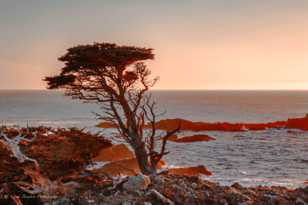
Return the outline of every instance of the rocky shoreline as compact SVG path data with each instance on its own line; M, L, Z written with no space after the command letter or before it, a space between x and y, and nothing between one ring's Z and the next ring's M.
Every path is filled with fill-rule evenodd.
M242 205L261 204L292 204L301 205L308 204L308 187L290 190L284 187L265 187L261 186L249 188L236 184L229 186L222 186L217 183L203 180L198 176L201 174L208 175L212 174L205 167L201 166L187 168L167 169L165 163L161 162L159 166L163 171L155 177L148 177L140 174L133 154L124 145L115 145L98 134L93 134L76 129L55 129L43 127L33 128L17 128L1 127L0 150L0 204L34 205L39 204L53 204L57 205L80 204L84 205L99 204L184 204Z
M196 205L200 204L219 205L224 205L226 204L233 205L248 204L246 205L258 204L262 205L273 204L290 204L303 205L308 203L308 187L304 188L299 188L294 190L290 190L284 187L262 187L262 186L251 188L242 187L241 185L236 183L231 186L220 186L219 184L203 180L198 177L177 176L173 175L165 174L152 179L152 183L147 186L146 189L142 189L143 186L139 185L135 187L126 188L125 184L113 192L104 191L107 189L98 189L98 191L93 191L92 189L81 192L81 196L92 196L87 200L83 197L77 203L84 204L145 204L179 204Z

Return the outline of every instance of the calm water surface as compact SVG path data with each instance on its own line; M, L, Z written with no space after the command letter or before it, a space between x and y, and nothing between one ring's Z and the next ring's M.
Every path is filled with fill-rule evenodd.
M308 180L308 132L304 132L292 130L267 130L263 131L239 133L217 132L204 132L217 138L216 141L200 143L184 144L170 143L168 149L173 152L166 158L170 165L177 166L203 164L213 171L214 175L210 178L224 184L239 182L245 185L269 185L302 186L304 180ZM167 111L165 118L184 118L196 121L203 121L214 122L218 121L241 122L265 122L297 117L303 117L308 111L308 91L154 91L153 95L163 110ZM93 130L97 122L91 112L99 112L99 108L94 105L81 103L77 101L73 101L58 92L44 91L0 91L0 122L5 125L45 125L58 127L85 127Z

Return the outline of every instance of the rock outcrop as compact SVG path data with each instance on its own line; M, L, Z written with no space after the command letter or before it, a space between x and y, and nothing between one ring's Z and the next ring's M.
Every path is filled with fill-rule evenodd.
M93 161L112 162L121 160L130 159L134 158L134 154L126 145L122 144L116 144L105 149L101 149L97 155L96 157L92 158Z
M105 165L98 169L96 169L90 172L96 175L107 175L115 177L118 176L133 176L141 172L140 171L140 170L137 162L135 158L131 158L133 159L127 159L106 163Z
M207 168L202 165L198 166L192 167L184 167L174 168L170 168L168 172L169 175L189 176L194 176L205 175L209 176L213 174L207 169Z
M71 187L78 182L71 181L69 184L66 180L79 180L82 172L84 171L84 167L91 159L97 155L100 150L111 146L111 142L98 135L87 133L80 130L72 129L68 130L62 129L57 130L43 127L35 128L21 129L1 127L0 150L0 204L41 204L52 199L49 197L60 197L65 195L77 187Z
M96 175L104 175L113 176L113 177L126 175L127 176L132 176L136 175L140 173L140 170L136 158L129 158L131 159L126 159L115 161L111 161L113 162L106 163L101 167L97 169L95 169L91 171L90 172ZM166 164L165 162L161 160L159 163L158 161L157 168L160 169L167 165Z
M303 118L294 118L288 119L286 123L286 127L292 129L298 129L307 131L308 129L308 114Z
M200 142L204 142L217 140L215 138L207 135L195 135L189 136L179 137L175 135L174 135L167 139L169 140L167 141L171 141L179 143L185 143Z
M264 123L237 123L219 122L215 123L199 122L193 122L188 120L182 119L168 119L162 120L156 123L157 129L166 130L172 130L176 128L180 125L182 131L219 131L238 132L250 130L253 131L269 129L281 129L286 128L291 129L308 130L308 115L302 118L292 118L285 121L280 121Z
M72 174L78 170L82 170L85 165L90 162L92 158L96 157L101 150L105 148L111 147L111 142L105 139L101 136L80 131L82 130L73 129L69 130L60 129L56 130L52 130L38 131L36 135L36 140L23 147L22 148L25 153L32 158L36 159L39 163L41 167L42 173L47 176L52 180Z

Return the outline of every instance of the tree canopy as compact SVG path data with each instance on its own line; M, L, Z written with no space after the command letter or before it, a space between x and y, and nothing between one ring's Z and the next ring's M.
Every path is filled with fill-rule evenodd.
M154 59L154 55L151 48L141 48L130 46L119 46L115 44L107 43L95 43L91 45L81 45L73 47L68 49L66 54L59 58L59 60L65 63L65 67L62 68L60 75L44 78L48 83L48 89L64 88L68 86L73 86L78 84L78 78L84 76L88 76L93 78L97 77L98 72L101 76L105 72L107 77L113 77L106 73L114 69L114 73L117 69L120 72L122 72L129 66L137 62L150 59ZM126 73L131 76L134 73ZM130 80L133 78L126 78L126 80Z

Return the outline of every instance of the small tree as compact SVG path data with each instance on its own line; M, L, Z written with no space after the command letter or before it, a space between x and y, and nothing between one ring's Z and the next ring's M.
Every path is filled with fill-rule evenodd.
M145 60L154 59L154 55L152 49L127 46L119 46L115 44L105 43L95 43L91 45L80 45L75 47L69 48L66 54L58 59L66 64L61 70L60 74L55 76L45 78L48 84L48 89L64 89L66 95L70 96L74 99L79 99L88 102L98 103L103 110L103 114L97 114L99 118L107 122L115 124L117 128L117 136L126 141L133 148L139 166L142 173L147 174L155 174L157 165L164 155L168 154L165 149L168 138L180 129L178 128L168 132L163 136L158 136L155 125L158 114L156 112L156 104L147 92L156 82L158 78L150 79L149 77L151 73L144 63ZM157 152L157 141L161 139L160 148Z

